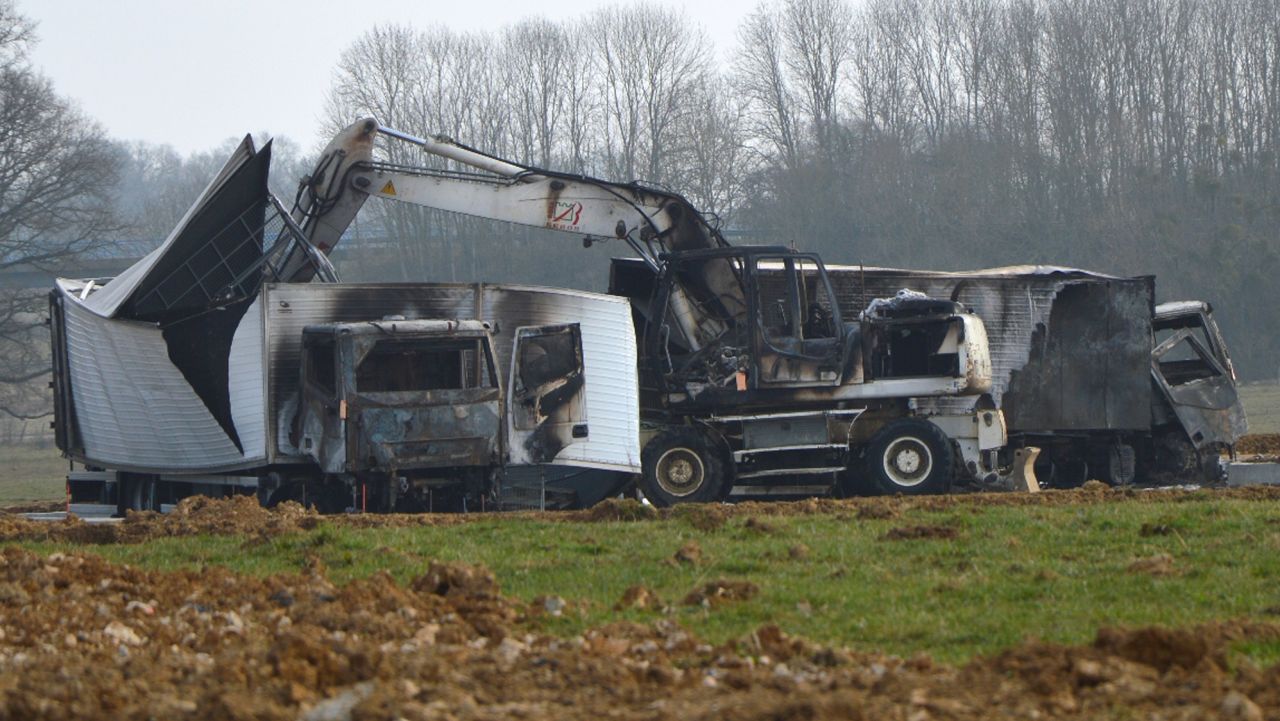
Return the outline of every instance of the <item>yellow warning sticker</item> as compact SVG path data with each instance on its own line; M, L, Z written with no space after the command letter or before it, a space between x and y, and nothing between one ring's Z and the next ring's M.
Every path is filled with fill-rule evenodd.
M388 180L387 182L381 190L380 193L384 195L396 196L397 194L395 187L392 181Z

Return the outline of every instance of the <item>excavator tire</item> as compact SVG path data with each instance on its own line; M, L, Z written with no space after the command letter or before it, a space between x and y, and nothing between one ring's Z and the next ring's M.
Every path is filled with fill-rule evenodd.
M698 428L685 426L669 429L658 434L642 450L643 473L640 486L645 496L656 506L665 507L680 503L721 501L729 489L724 459L711 438Z
M873 436L864 453L864 474L885 494L923 495L947 493L951 489L954 452L950 439L934 423L918 418L904 418L889 423Z

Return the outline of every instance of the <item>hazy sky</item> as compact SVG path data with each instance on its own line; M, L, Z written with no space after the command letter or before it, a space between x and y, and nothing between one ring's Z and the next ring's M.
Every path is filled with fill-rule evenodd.
M538 14L556 19L582 17L597 7L614 4L605 0L464 0L460 2L385 0L350 5L324 0L17 0L19 12L39 22L34 61L52 79L59 93L72 98L119 139L168 143L183 153L209 149L228 138L262 130L299 141L309 150L323 144L317 133L324 97L338 54L355 38L376 24L407 23L422 29L440 23L459 30L498 29L520 18ZM681 3L669 0L664 5L683 8L690 18L705 28L722 56L733 46L738 23L755 4L754 0Z

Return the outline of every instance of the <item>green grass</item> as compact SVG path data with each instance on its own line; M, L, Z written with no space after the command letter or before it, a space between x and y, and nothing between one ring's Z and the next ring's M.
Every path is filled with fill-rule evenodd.
M0 445L0 505L5 505L61 499L65 497L65 486L68 464L55 447L41 448L34 444Z
M213 563L251 574L297 571L313 554L322 560L336 582L386 569L403 581L422 573L429 559L482 563L494 570L506 594L528 600L543 594L583 602L584 612L551 621L549 631L568 634L614 620L652 621L662 616L659 611L612 610L628 586L643 583L672 605L671 615L713 643L741 636L767 622L814 640L907 656L923 651L948 662L1006 648L1028 637L1068 643L1088 643L1101 625L1180 625L1237 617L1273 618L1280 609L1280 510L1268 503L1207 498L1166 504L1125 503L1070 507L963 508L940 512L915 511L895 520L859 520L847 516L819 515L768 519L775 531L764 534L747 529L739 518L716 530L704 531L679 518L657 522L584 524L501 518L448 527L349 529L328 525L254 546L237 537L164 538L138 545L82 547L50 543L24 544L41 552L84 550L118 561L158 569L196 568ZM684 595L702 582L722 578L751 580L761 588L756 598L711 610L678 605ZM953 540L879 540L892 527L917 524L946 525L960 532ZM1133 559L1166 553L1174 558L1174 575L1155 576L1127 571ZM690 538L699 542L704 556L699 566L677 566L666 561ZM1264 660L1278 655L1272 644L1238 651ZM801 543L810 549L806 558L793 559L788 550Z
M1280 433L1280 384L1266 382L1262 383L1250 383L1241 386L1241 394L1245 407L1250 433Z

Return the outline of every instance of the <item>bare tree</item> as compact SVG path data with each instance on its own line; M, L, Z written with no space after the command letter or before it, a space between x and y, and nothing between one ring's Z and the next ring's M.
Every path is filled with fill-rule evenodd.
M116 147L108 142L102 129L55 92L50 82L27 66L26 49L33 40L31 24L17 14L11 1L0 3L0 126L6 129L0 136L0 271L22 268L60 269L89 253L103 248L117 227L111 213L112 187L120 160ZM48 411L47 394L24 384L49 372L40 309L44 293L8 288L0 289L0 412L16 417L40 416Z
M734 97L730 86L723 80L709 79L690 93L697 110L689 114L680 126L673 165L680 182L680 191L687 195L694 206L716 218L725 226L732 222L734 213L743 203L747 178L753 168L748 158L746 112L743 101Z
M505 30L502 37L503 63L510 100L509 105L518 157L523 161L546 167L552 164L558 145L558 136L568 115L578 112L571 104L572 87L565 83L566 76L570 74L575 50L567 27L540 18L525 20Z
M606 118L605 140L610 176L631 179L640 177L657 182L665 181L664 166L674 139L672 133L683 116L690 111L689 95L702 81L712 62L709 42L705 34L680 13L655 5L639 3L627 6L613 6L597 11L589 24L590 34L595 40L595 57L602 76L603 106Z
M837 123L838 94L845 64L851 49L852 13L845 0L785 0L783 7L783 33L788 51L784 59L799 88L800 104L810 119L818 147L828 147Z
M747 112L752 133L764 143L767 155L778 159L786 169L796 169L799 164L800 140L795 117L796 97L785 67L785 49L779 13L769 5L761 4L743 22L738 31L738 47L733 69L733 87L747 102Z
M16 62L20 63L25 62L25 58L30 46L35 40L34 23L19 13L13 0L0 0L0 63L7 65Z

